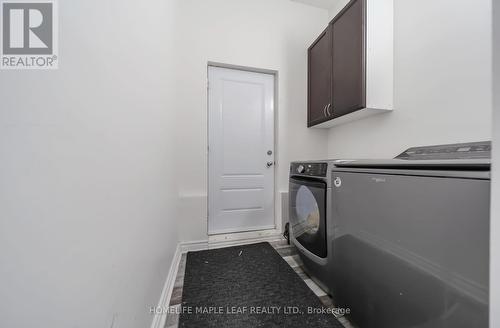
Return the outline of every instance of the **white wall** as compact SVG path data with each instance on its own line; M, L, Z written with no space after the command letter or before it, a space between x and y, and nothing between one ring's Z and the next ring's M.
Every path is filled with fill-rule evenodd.
M493 0L493 104L494 108L493 115L493 166L492 171L491 220L490 232L491 236L490 241L490 304L490 327L500 327L500 2Z
M178 146L177 155L179 162L178 176L182 179L179 192L182 222L180 235L182 240L207 240L207 90L206 85L208 61L279 71L279 117L277 157L278 184L277 191L288 189L289 160L320 158L326 157L327 141L326 131L306 129L307 48L327 25L328 21L327 11L287 0L214 0L208 1L178 0L176 10L178 37L177 43L178 55L176 99L176 107L178 111ZM277 204L279 218L281 205Z
M60 1L60 69L56 71L0 71L0 326L12 328L45 327L59 328L78 327L107 327L133 328L149 326L153 317L149 314L149 307L157 304L177 243L177 233L175 209L176 194L174 141L175 107L170 105L174 83L171 72L174 17L170 0L131 1L127 0L81 0L77 1Z
M330 129L328 139L328 156L334 158L391 158L411 146L487 140L491 139L491 0L466 1L446 0L395 0L395 109L393 113L379 115ZM339 0L336 9L330 12L331 18L349 1Z

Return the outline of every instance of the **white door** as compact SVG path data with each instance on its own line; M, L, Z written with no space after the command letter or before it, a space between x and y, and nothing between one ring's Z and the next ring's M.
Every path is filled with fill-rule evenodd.
M215 67L209 67L208 115L209 119L209 155L208 234L215 234L268 229L275 228L274 210L274 75Z

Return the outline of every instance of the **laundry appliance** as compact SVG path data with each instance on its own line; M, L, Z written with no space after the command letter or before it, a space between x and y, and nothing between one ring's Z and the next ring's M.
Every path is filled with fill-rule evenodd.
M289 205L290 239L299 251L299 255L304 263L304 269L313 280L324 289L328 290L327 282L329 278L328 262L332 255L332 251L327 242L329 236L333 233L332 228L327 221L332 207L331 200L332 182L331 173L337 160L324 160L326 161L292 162L290 166L289 187Z
M336 163L330 174L329 216L326 221L330 243L326 283L329 290L333 293L337 306L349 308L352 321L360 327L381 328L488 327L489 263L489 229L491 144L487 142L411 148L391 160L364 160Z

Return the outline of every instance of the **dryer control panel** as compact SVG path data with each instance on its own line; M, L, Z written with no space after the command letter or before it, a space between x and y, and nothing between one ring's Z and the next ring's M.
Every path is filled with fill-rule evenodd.
M293 175L304 175L309 176L326 177L327 173L328 165L327 163L311 163L306 162L304 163L292 163L290 167L290 174Z

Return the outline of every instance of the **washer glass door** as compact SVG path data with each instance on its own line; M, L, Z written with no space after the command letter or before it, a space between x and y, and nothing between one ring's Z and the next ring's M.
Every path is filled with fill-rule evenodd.
M326 186L325 182L309 179L290 178L290 225L293 237L305 248L314 254L320 257L326 257L326 222L325 218L326 198Z

